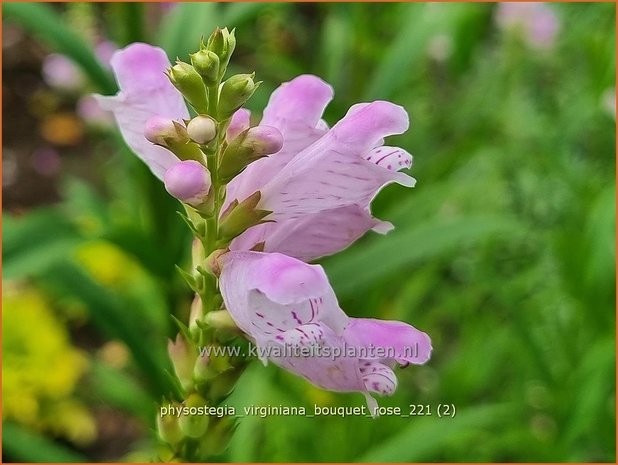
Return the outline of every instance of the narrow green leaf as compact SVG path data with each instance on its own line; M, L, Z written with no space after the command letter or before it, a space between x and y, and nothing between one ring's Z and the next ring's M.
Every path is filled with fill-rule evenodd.
M90 377L89 392L107 404L115 406L133 415L138 416L147 421L152 421L152 406L155 399L150 395L134 380L121 371L99 361L94 361L91 366Z
M3 421L2 432L3 460L8 459L21 462L36 462L81 463L88 462L88 459L73 451L38 434L28 430L10 421Z
M365 93L365 99L386 98L390 97L405 84L406 79L410 77L410 69L415 65L419 65L424 56L430 39L438 34L451 33L463 15L469 9L471 5L461 4L424 3L426 4L407 4L405 16L402 21L399 34L389 46L385 46L383 55L375 67L376 71L370 81Z
M410 424L397 434L378 445L368 453L357 460L360 462L419 462L435 456L440 450L445 449L455 435L469 434L473 431L485 429L503 424L505 418L509 418L509 414L513 412L513 406L497 404L498 405L469 406L463 409L453 418L439 418L435 416L417 417L410 418Z
M147 323L138 317L139 313L127 307L120 298L95 282L79 267L69 261L65 261L54 266L45 277L45 283L66 295L70 295L83 302L93 322L106 336L118 339L125 343L131 352L135 361L150 382L153 393L157 395L167 395L175 390L175 386L171 385L164 372L168 366L163 344L157 344L157 340L164 341L163 335L152 334L152 329Z
M60 212L55 209L41 209L21 218L15 218L7 214L3 215L3 278L8 279L16 279L37 275L45 271L56 262L63 259L74 250L77 245L81 242L81 238L74 226L67 221Z
M100 92L107 94L113 94L117 91L117 87L110 73L106 71L96 57L93 51L76 31L72 30L54 9L49 5L38 3L26 3L8 2L3 5L4 20L18 24L37 37L57 52L65 55L76 63L90 79Z
M375 279L386 276L404 266L408 266L429 259L443 256L467 244L478 243L493 237L507 237L511 234L522 231L522 227L515 221L507 217L478 215L452 220L441 219L413 228L396 230L391 234L373 241L362 248L358 247L344 254L332 258L325 264L328 274L338 293L342 296L350 295L357 289L369 284Z

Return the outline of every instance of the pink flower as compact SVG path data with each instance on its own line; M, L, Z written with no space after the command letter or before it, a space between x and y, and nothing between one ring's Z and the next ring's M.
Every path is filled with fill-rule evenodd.
M407 114L403 108L388 102L380 101L352 106L344 118L331 129L321 118L323 111L333 95L332 88L316 76L303 75L284 84L272 94L259 127L275 127L283 136L283 147L275 154L253 162L227 186L226 201L223 210L235 199L242 201L258 190L263 194L259 207L274 212L266 218L275 222L250 229L232 243L233 250L248 250L260 242L264 242L264 251L281 251L307 261L336 252L348 246L370 229L384 234L393 227L389 224L373 218L368 207L382 187L394 182L407 186L414 186L414 179L398 171L411 165L411 156L402 148L383 146L383 137L405 132L409 124ZM145 124L153 115L179 121L188 117L187 109L181 96L163 73L171 65L162 49L143 44L134 44L114 54L112 65L121 89L116 97L98 97L103 107L113 111L126 142L160 179L179 159L165 148L151 144L144 137ZM249 113L241 108L232 118L227 135L229 141L249 126Z
M103 109L112 111L126 143L147 165L158 178L162 179L167 169L180 161L172 152L147 140L144 135L146 124L150 118L157 116L177 121L189 118L189 114L182 96L171 83L164 72L171 66L164 50L146 44L135 43L115 53L110 61L121 91L114 97L96 96Z
M555 13L551 7L542 2L504 2L498 4L496 15L496 21L499 27L505 30L519 30L523 33L523 37L533 48L542 49L552 48L560 26L559 21Z
M61 54L57 54L53 53L48 55L43 59L42 66L42 76L44 81L51 87L65 91L73 92L84 86L86 81L84 76L80 69L68 58Z
M307 264L298 260L278 253L230 252L221 257L220 287L226 307L236 323L257 345L260 358L267 359L325 389L346 392L358 391L365 394L372 412L376 404L370 393L389 395L396 390L397 379L393 369L396 365L423 364L430 358L431 342L426 334L403 322L349 318L339 307L335 296L321 267ZM313 350L310 357L294 349Z
M382 187L393 182L408 186L414 186L414 179L397 171L411 166L412 157L404 149L383 146L383 137L404 132L408 127L408 116L403 108L388 102L380 101L353 106L345 117L330 130L321 117L326 106L333 96L332 88L318 77L305 75L284 84L274 92L265 111L261 124L276 127L284 136L284 147L273 156L256 161L229 184L227 195L228 203L235 199L242 200L258 190L263 193L259 208L274 212L268 218L276 221L251 228L232 243L232 250L247 250L256 244L264 242L264 251L281 252L307 261L342 250L371 229L384 234L393 228L390 223L379 221L370 215L369 204Z

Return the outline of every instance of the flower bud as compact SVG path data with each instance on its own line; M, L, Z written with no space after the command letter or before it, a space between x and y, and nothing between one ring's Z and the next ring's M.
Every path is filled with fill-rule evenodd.
M144 135L146 139L154 144L160 145L164 147L169 147L174 144L183 144L188 142L189 138L185 129L182 125L172 119L159 116L152 116L146 123L144 131Z
M206 406L206 400L196 393L192 393L184 402L184 406L188 408L188 414L180 417L179 422L180 430L187 436L193 438L200 438L207 430L209 421L209 417L204 414L198 414L197 408Z
M202 145L212 141L216 135L216 123L210 116L200 115L191 120L187 125L187 129L188 137L195 142Z
M197 340L201 330L198 322L201 321L203 311L202 308L202 302L199 294L196 294L193 300L190 308L189 325L189 330L192 336Z
M219 261L218 261L220 257L229 251L229 249L216 249L207 257L200 263L201 268L213 277L217 278L220 276L221 268Z
M230 120L226 133L226 141L229 143L250 127L250 111L246 109L242 108L234 113Z
M234 29L230 32L227 28L219 29L221 28L216 28L209 38L205 48L214 53L219 57L219 78L221 78L224 74L236 45L235 33Z
M204 318L204 322L210 326L217 329L234 329L234 330L238 328L227 310L217 310L215 311L211 311L206 314Z
M208 100L205 87L199 74L192 66L179 60L169 71L169 78L172 83L183 95L186 99L195 109L199 113L206 113L208 108Z
M182 334L178 334L175 341L168 341L168 352L177 376L184 390L190 390L193 384L192 375L193 368L197 355L196 351L184 338Z
M193 206L198 206L204 203L211 187L211 180L209 171L203 165L196 161L192 160L187 160L175 164L168 169L164 176L164 182L166 190L174 197L183 202Z
M157 429L159 437L165 442L171 445L174 445L180 442L185 437L180 429L178 418L172 414L160 415L157 416ZM175 403L175 407L179 407L179 405Z
M206 86L212 86L217 84L219 77L219 58L217 54L208 50L202 50L190 55L191 63L202 79Z
M240 74L232 76L223 83L220 93L218 115L220 120L224 120L230 118L236 110L237 110L250 98L258 87L260 83L254 81L255 73L250 74Z
M209 355L203 352L197 359L195 364L193 373L194 379L199 388L202 384L215 377L218 373L212 370L210 365L211 359Z
M243 132L231 142L222 155L220 166L220 177L223 182L228 182L250 163L265 156L276 153L283 147L283 136L276 128L269 126L256 126Z

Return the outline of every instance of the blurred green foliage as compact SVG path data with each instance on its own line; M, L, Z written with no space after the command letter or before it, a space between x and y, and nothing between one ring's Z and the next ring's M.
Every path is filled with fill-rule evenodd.
M412 172L419 182L413 191L391 186L373 203L377 216L393 222L397 229L384 238L370 234L346 251L323 261L344 309L351 315L402 319L431 334L435 351L428 365L401 370L398 393L380 402L386 406L455 404L457 417L363 418L248 417L242 420L230 448L217 461L468 461L615 461L615 115L603 104L605 92L615 90L615 4L551 4L561 26L554 45L541 51L530 46L520 32L497 29L494 4L244 4L187 3L170 7L152 20L154 5L120 4L87 7L109 36L121 45L136 40L150 40L183 59L215 25L237 27L238 47L232 70L255 71L264 82L249 106L258 117L274 87L302 72L318 74L334 86L337 96L325 115L331 124L352 104L365 99L388 99L407 107L413 122L410 132L392 141L417 155ZM155 401L174 388L166 373L165 338L175 331L167 315L185 316L191 297L173 267L189 260L189 234L175 213L180 207L115 136L108 136L119 148L100 169L106 186L103 192L75 178L66 177L62 202L19 216L3 213L3 281L29 281L57 300L81 306L104 339L121 340L133 356L133 364L119 369L94 359L84 386L95 390L91 403L104 402L152 426ZM4 3L5 21L19 24L47 46L74 59L100 92L112 93L115 86L70 22L63 22L64 9L40 4ZM246 373L227 403L235 405L361 405L361 395L326 393L275 367L255 364ZM6 420L5 441L15 438L14 459L37 461L43 448L65 461L77 455ZM3 320L17 309L5 306Z

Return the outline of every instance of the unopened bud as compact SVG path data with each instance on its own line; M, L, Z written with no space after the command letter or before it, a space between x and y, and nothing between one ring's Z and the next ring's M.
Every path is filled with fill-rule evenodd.
M217 27L208 40L205 48L214 53L219 57L219 78L221 78L224 74L236 45L235 33L234 28L231 32L226 28L221 29Z
M257 126L247 130L246 134L240 143L246 148L250 148L254 156L259 156L259 157L276 153L283 147L283 137L280 131L274 127L268 126Z
M250 127L250 111L241 107L240 109L235 112L231 118L227 130L226 135L226 139L228 143L229 143L242 133Z
M269 126L256 126L245 131L232 141L223 154L220 165L220 176L223 182L228 182L250 163L262 157L276 153L283 147L283 136L276 128Z
M211 358L204 349L203 352L197 359L195 364L193 373L194 379L198 387L209 380L217 376L218 373L214 371L210 365Z
M174 197L183 202L193 206L199 206L205 202L211 187L211 180L209 171L203 165L196 161L192 160L187 160L172 165L164 174L164 182L166 190Z
M217 84L219 77L219 58L217 54L208 50L202 50L190 55L191 63L202 79L206 86L212 86Z
M192 373L194 364L197 357L197 352L191 344L185 340L182 334L178 334L175 341L168 341L168 352L177 376L184 390L190 390L192 386Z
M173 446L181 441L185 437L179 426L178 418L173 414L168 413L164 415L163 414L157 415L157 429L159 437L165 442ZM174 404L174 408L180 408L179 404Z
M201 320L203 311L202 307L203 305L199 294L196 294L190 308L189 325L189 330L192 336L197 338L201 330L198 323Z
M234 75L224 82L220 93L218 115L220 120L224 120L230 118L253 94L258 87L260 83L254 81L255 73L250 74L242 74Z
M189 411L187 415L182 415L179 420L179 425L182 432L187 436L193 438L200 438L206 431L208 427L209 419L208 415L202 415L194 413L191 413L191 411L207 405L205 399L193 392L186 400L183 404Z
M205 144L213 140L216 135L216 123L210 116L200 115L191 120L187 125L187 129L188 137L193 141L199 144Z
M168 147L172 144L182 144L188 142L189 140L186 130L181 124L171 119L160 116L152 116L146 123L144 134L145 138L152 143L166 147Z
M203 262L203 268L215 277L219 277L221 271L221 267L219 262L219 258L230 250L226 249L217 249L210 254Z
M229 312L226 310L217 310L215 311L211 311L206 314L204 318L204 322L210 326L217 329L237 329L237 327Z
M178 61L169 71L169 78L172 83L183 95L186 99L195 109L198 113L206 113L208 108L208 100L205 87L199 74L192 66L182 61Z

